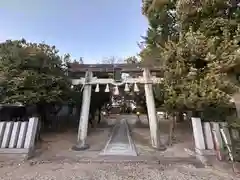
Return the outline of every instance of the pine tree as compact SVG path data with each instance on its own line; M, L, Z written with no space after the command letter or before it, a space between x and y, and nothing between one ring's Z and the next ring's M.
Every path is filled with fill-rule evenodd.
M172 26L178 30L178 38L173 40L169 34L167 40L162 42L163 46L159 46L158 50L154 49L156 56L160 59L162 68L164 73L164 105L167 110L171 112L182 111L186 110L201 111L210 119L221 120L217 118L225 118L226 112L231 105L230 99L232 94L238 90L237 84L232 77L240 63L239 44L239 29L238 25L240 20L238 2L226 0L184 0L170 1L157 0L153 1L144 1L143 6L150 23L153 17L149 15L159 9L168 7L168 5L172 3L173 10L175 14ZM148 45L146 51L150 52L153 47ZM158 22L160 27L162 24ZM149 40L145 42L151 43ZM210 117L209 115L215 116Z
M178 28L176 25L176 15L175 10L176 12L175 0L174 1L162 0L160 1L156 0L143 0L142 13L147 17L149 24L149 26L146 34L147 35L142 37L146 46L139 55L142 57L142 61L147 64L161 64L161 59L159 56L159 51L165 44L169 39L174 40L178 39Z
M227 107L231 105L230 99L232 94L238 89L235 83L230 79L229 75L233 67L234 67L240 63L239 47L236 41L229 39L227 31L223 41L219 41L219 39L214 37L210 38L205 36L200 32L189 31L178 43L169 42L166 46L161 54L164 62L164 75L165 103L165 107L170 111L182 111L187 110L200 111L204 111L206 115L210 118L224 118L223 114L226 114ZM207 113L211 109L211 114ZM213 117L209 117L209 115L215 116ZM214 119L219 120L221 119Z

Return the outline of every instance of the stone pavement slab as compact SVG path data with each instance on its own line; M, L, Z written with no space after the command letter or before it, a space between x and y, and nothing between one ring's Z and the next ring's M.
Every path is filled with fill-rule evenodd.
M136 153L135 145L132 139L127 122L125 119L122 119L118 124L117 123L113 129L113 130L109 140L106 145L101 155L118 155L133 156L137 156L137 151Z

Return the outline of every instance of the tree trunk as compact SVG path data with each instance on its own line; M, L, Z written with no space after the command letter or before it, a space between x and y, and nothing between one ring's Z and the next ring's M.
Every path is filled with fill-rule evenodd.
M169 146L172 146L174 137L174 133L176 125L176 120L177 116L174 114L173 116L169 116L170 123L169 130L169 137L168 142Z
M99 107L98 110L99 114L98 112L98 123L96 124L100 124L101 118L101 107Z
M183 112L178 112L176 118L176 122L180 123L184 121L184 119Z
M41 140L41 133L45 127L47 123L46 122L46 117L45 108L44 104L39 103L38 105L37 103L37 113L39 117L38 132L37 136L38 136L37 138L40 142Z
M201 112L199 111L192 111L192 117L201 117Z
M51 117L51 123L52 127L51 125L52 130L57 131L61 130L62 127L67 127L67 124L64 124L69 121L66 121L62 122L62 118L58 116L58 113L62 110L63 106L61 105L57 105L57 106L54 104L50 105L54 108L52 108L53 110L51 113L51 115L54 115L49 117ZM54 123L53 121L54 119Z
M81 109L81 104L77 104L76 107L76 111L75 118L74 117L75 120L76 125L75 123L76 127L80 121Z

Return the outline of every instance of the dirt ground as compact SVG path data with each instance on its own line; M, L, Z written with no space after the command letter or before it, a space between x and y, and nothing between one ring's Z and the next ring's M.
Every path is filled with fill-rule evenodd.
M46 134L42 137L44 141L38 146L37 155L34 159L37 160L45 160L57 158L57 159L62 158L62 159L67 158L73 159L76 158L81 159L96 158L100 158L99 154L104 148L111 134L111 127L100 128L90 129L87 141L90 146L89 150L79 152L75 152L70 149L76 142L77 134L76 130L73 130L62 133L56 133ZM149 128L145 126L139 127L132 127L132 135L139 157L144 157L148 156L148 157L153 159L157 157L168 157L185 158L192 157L183 149L188 148L193 148L193 139L191 129L188 123L178 124L175 134L174 143L172 147L167 147L166 151L158 151L152 148L150 142L150 135ZM168 131L169 127L168 122L163 121L160 125L162 143L166 145L168 138Z
M217 170L212 167L205 167L194 157L184 150L186 148L193 149L193 140L191 128L188 122L178 124L175 133L175 138L173 146L169 147L164 151L158 151L151 148L149 127L143 126L132 128L132 135L139 156L135 157L104 157L99 155L110 136L111 132L111 127L106 127L90 129L87 141L90 146L90 149L78 152L72 151L71 148L76 142L77 134L76 130L70 130L63 133L50 133L43 135L43 142L38 145L35 157L25 162L17 161L8 157L0 157L0 179L8 180L31 180L35 179L42 180L55 179L59 180L78 179L87 179L91 180L98 179L108 179L112 180L117 179L140 179L144 179L149 180L153 179L170 180L196 180L202 179L211 180L222 180L239 179L229 171L221 171ZM160 122L161 139L164 145L168 138L169 124L165 121Z

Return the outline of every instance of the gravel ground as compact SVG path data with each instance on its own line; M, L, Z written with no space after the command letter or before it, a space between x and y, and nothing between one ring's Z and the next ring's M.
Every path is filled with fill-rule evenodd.
M69 163L59 163L53 162L51 163L38 164L32 165L26 164L6 166L2 166L0 169L0 179L3 180L159 180L225 180L237 180L238 178L232 175L208 168L196 168L191 165L175 164L171 165L167 165L151 164L151 165L131 163L132 164L107 164L93 163L89 164Z
M35 158L32 164L29 160L23 164L11 163L11 161L0 157L0 180L159 180L235 180L240 179L230 173L226 173L209 168L197 168L182 161L176 163L176 160L161 165L154 163L149 164L125 163L79 163L78 159L94 159L98 158L99 153L104 147L108 138L109 130L105 128L105 129L94 130L88 138L88 142L90 145L90 150L79 153L80 152L74 152L70 149L74 143L77 135L71 131L67 133L56 134L52 134L44 136L44 142L41 147L41 154ZM176 133L177 141L173 146L168 148L165 152L161 152L153 150L149 147L150 138L149 129L145 128L136 128L134 131L134 138L139 154L143 157L151 155L150 157L156 157L156 162L160 153L162 158L163 157L190 158L188 154L184 150L189 144L191 148L192 136L183 127L180 132ZM168 128L161 126L163 130Z

